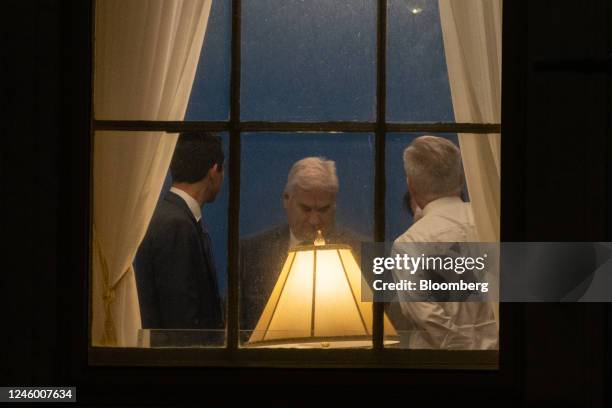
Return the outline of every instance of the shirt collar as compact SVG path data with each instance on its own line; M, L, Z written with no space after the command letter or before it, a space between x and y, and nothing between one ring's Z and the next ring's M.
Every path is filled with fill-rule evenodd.
M184 200L197 222L201 221L202 215L201 208L196 200L192 197L186 192L176 187L170 187L170 191L176 194Z
M423 217L430 213L434 213L445 207L451 205L455 205L458 203L463 203L460 197L454 196L449 197L443 197L430 202L423 208L422 213Z

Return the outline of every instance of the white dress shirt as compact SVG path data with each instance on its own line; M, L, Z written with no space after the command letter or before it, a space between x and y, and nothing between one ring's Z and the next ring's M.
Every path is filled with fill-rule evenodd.
M498 345L498 333L492 305L484 302L410 302L408 291L398 291L399 300L405 300L400 303L404 316L411 321L414 330L402 335L402 342L410 348L447 349L496 349ZM479 241L474 221L470 203L465 203L458 197L444 197L431 202L423 208L423 216L395 241L391 255L406 253L402 248L402 243L461 242L472 242ZM394 270L394 275L397 280L406 279L402 274L410 272Z
M186 192L180 189L175 187L170 187L170 191L176 194L183 199L189 208L195 218L198 223L202 217L201 208L198 202Z

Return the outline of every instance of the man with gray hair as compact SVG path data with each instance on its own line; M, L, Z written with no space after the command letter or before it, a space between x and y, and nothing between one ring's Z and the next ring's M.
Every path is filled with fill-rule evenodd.
M283 205L287 216L290 229L290 247L305 242L312 244L318 230L322 231L325 238L333 229L335 217L336 197L339 188L335 165L333 161L317 157L307 157L295 163L291 168L283 195Z
M240 245L240 329L244 330L242 338L246 339L251 334L247 331L254 329L279 276L289 248L302 244L312 244L319 229L327 242L349 244L356 256L362 238L346 229L335 225L336 199L339 188L335 162L321 157L307 157L294 163L289 172L282 198L288 224L275 227L259 234L243 239Z
M422 210L422 217L394 242L393 256L416 251L414 243L444 243L475 242L479 241L470 204L462 201L461 194L464 184L461 155L457 146L447 139L433 136L422 136L417 138L405 149L403 157L408 189L412 197ZM409 348L480 349L497 349L498 339L497 326L491 305L485 302L418 302L411 299L411 294L404 291L398 291L402 311L411 326L406 341ZM393 272L397 281L404 279L405 270Z

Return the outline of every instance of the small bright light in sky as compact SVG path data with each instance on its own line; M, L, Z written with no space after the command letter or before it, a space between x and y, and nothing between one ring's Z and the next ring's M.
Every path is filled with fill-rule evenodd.
M414 15L421 13L423 11L422 8L412 8L411 10L412 14L416 14Z

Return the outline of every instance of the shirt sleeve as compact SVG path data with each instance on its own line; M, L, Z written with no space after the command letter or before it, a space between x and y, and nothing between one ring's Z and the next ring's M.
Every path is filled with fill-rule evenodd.
M463 349L470 348L473 342L472 337L462 333L460 329L454 322L451 316L442 306L439 302L425 302L416 300L422 297L416 297L410 290L402 290L397 292L403 316L410 320L414 331L411 336L416 336L420 339L419 343L424 343L431 349ZM407 234L401 240L394 243L391 253L392 258L398 255L419 256L417 242L411 235ZM406 270L393 269L393 279L397 282L403 279L407 279L410 272ZM422 276L422 271L417 271L409 277L413 281L417 283Z

